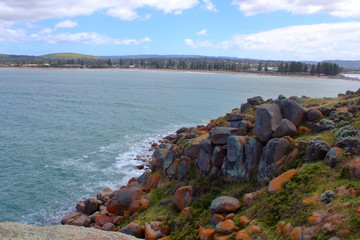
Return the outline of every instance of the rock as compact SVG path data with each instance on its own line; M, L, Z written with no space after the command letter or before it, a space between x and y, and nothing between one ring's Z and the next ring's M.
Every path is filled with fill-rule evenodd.
M276 100L275 102L279 107L281 112L282 118L285 118L289 120L296 126L297 126L301 123L305 116L304 110L297 102L293 100L284 99L282 100Z
M190 145L186 147L185 146L184 152L184 156L189 157L192 159L196 159L198 156L200 149L200 145L198 144L192 144L194 145Z
M233 213L231 213L225 216L225 220L230 220L228 219L232 220L234 218L235 214Z
M282 229L282 234L287 237L288 236L289 236L293 228L291 224L289 223L287 223L287 225L286 223Z
M141 226L135 223L131 223L123 227L118 231L120 232L129 235L139 238L143 238L144 236L144 232L141 227Z
M61 224L66 225L83 226L85 222L91 220L88 215L80 212L76 212L72 213L61 220Z
M236 212L240 207L240 203L238 199L232 197L226 196L222 196L213 200L211 203L210 209L211 213L215 213L232 212Z
M245 228L250 222L250 221L247 216L243 215L244 216L239 217L239 219L238 219L241 226L243 226Z
M261 232L261 228L259 226L253 225L254 226L250 226L250 232L253 233L257 233Z
M335 144L336 147L342 148L348 153L351 155L360 155L360 140L359 138L351 137L344 137L346 138L342 138L338 141Z
M221 176L221 169L215 166L212 166L212 167L208 175L209 176L213 178L217 178Z
M290 170L273 179L269 184L268 191L270 194L274 194L275 193L283 188L283 184L291 179L297 172L296 170Z
M302 228L300 227L296 227L291 231L290 235L289 240L303 240Z
M212 158L211 153L209 153L203 148L201 148L197 159L196 161L196 165L202 173L206 174L206 176L209 172L212 166L211 164L211 160Z
M306 161L313 162L319 160L323 160L330 149L330 147L328 143L319 139L320 138L314 138L314 139L310 141L306 149L305 153L305 157Z
M287 119L282 119L280 123L276 129L273 135L274 138L279 138L285 136L294 136L297 132L296 126L290 121Z
M252 240L252 238L244 231L240 231L236 234L235 239L238 240Z
M316 109L311 109L307 111L305 115L306 115L306 119L311 122L316 122L320 121L323 117L322 113L320 113L322 112Z
M219 223L224 221L226 219L220 214L215 214L217 213L213 214L210 220L210 224L215 225L215 226Z
M280 108L275 104L263 104L256 108L256 118L254 130L254 134L263 142L267 142L271 138L282 119Z
M332 147L328 152L325 157L324 162L331 167L334 168L339 161L342 156L343 151L342 149L337 147Z
M310 227L303 229L303 240L312 240L314 237L319 231L319 230L318 226L313 226L311 227Z
M83 213L90 215L97 211L98 211L99 207L102 203L102 202L95 198L90 198L84 201L84 209Z
M176 131L176 134L185 133L185 132L189 132L189 128L185 127L183 127L179 129Z
M137 182L141 185L145 185L147 181L148 177L150 173L148 171L144 172L138 179Z
M235 223L231 220L226 220L223 222L221 222L216 225L215 230L217 233L226 234L230 234L233 230L235 226Z
M212 147L213 149L210 139L207 139L200 142L200 147L206 151L207 153L211 154L212 152Z
M330 131L335 129L336 128L335 125L334 121L325 119L321 119L323 120L320 120L320 127L321 131Z
M276 162L279 161L285 157L285 156L288 152L290 144L289 143L286 139L282 138L272 138L266 145L263 150L258 169L257 179L259 183L263 186L265 186L272 179L274 170L275 170Z
M241 121L243 119L243 115L241 114L231 114L227 120L227 121L232 122Z
M334 198L335 200L335 195L334 191L330 190L329 190L325 191L325 192L321 194L320 199L320 201L327 204L331 202Z
M174 177L176 175L178 166L179 164L179 160L177 159L175 159L168 169L166 171L167 176L171 176Z
M138 212L140 210L146 210L148 208L149 204L149 200L147 199L142 199L140 200L135 200L131 203L129 207L129 211L132 213Z
M326 223L322 226L321 230L322 228L323 233L328 234L329 234L335 231L335 226L331 223Z
M244 195L243 199L245 206L249 206L253 204L257 198L259 196L255 193L248 193Z
M222 127L218 127L213 130L209 132L209 136L212 143L212 144L217 145L223 145L227 143L228 139L229 136L232 135L242 136L246 135L246 129L244 128L232 128Z
M263 98L260 96L254 96L256 97L249 98L247 99L247 103L251 104L252 105L259 105L263 102L264 102Z
M113 221L113 214L109 213L104 213L100 214L97 218L96 216L95 222L100 226L102 226L106 224L107 223L112 223Z
M251 104L247 103L243 103L245 104L241 104L240 111L243 113L248 109L252 107Z
M161 223L162 222L157 221L153 221L151 222L146 222L145 225L145 240L156 240L165 236L167 235L164 232L163 227Z
M245 146L245 166L243 170L243 175L245 179L249 178L250 173L253 169L259 163L263 150L264 145L258 139L254 138L249 138L246 143Z
M109 198L109 197L112 193L111 189L109 188L105 188L104 191L98 194L97 195L97 199L103 202L106 202Z
M150 168L152 171L156 171L161 169L166 156L169 151L170 150L164 149L156 149L153 154L152 156L152 160Z
M213 240L214 238L215 233L215 229L205 229L205 228L201 226L199 229L199 239L202 240Z
M118 232L110 232L100 231L96 229L65 225L39 226L32 226L19 223L3 222L0 225L0 239L5 240L16 240L14 239L35 240L45 239L52 240L85 240L83 239L92 240L135 240L138 239Z
M180 158L180 162L177 168L176 177L177 179L181 181L185 180L185 179L188 175L191 169L191 159L188 157L183 156Z
M175 204L180 211L186 207L192 201L193 197L193 190L192 186L184 186L178 189L177 189L173 197L173 200Z
M242 121L234 121L230 122L230 123L229 127L234 128L239 128L240 126L240 122Z
M84 214L85 206L85 202L83 201L79 201L76 206L75 209L76 207L77 212L83 212Z
M336 235L339 237L343 237L342 238L346 237L350 235L350 231L347 229L339 229L341 230L337 231Z
M339 139L350 137L352 137L356 135L358 131L359 130L356 130L353 126L347 125L347 126L340 128L339 132L337 133L336 138Z
M227 158L229 162L235 162L237 161L244 162L244 147L246 143L246 139L244 137L240 136L229 136L227 143Z
M137 199L139 199L137 198L143 194L143 193L142 189L139 187L131 187L127 188L119 190L113 192L114 196L113 194L112 200L114 200L121 204L121 205L125 207L129 207L132 202Z
M153 173L149 174L146 184L146 191L150 191L151 189L155 189L157 186L161 178L161 174L157 172L155 173Z
M177 156L177 152L174 150L170 150L166 155L165 159L163 161L163 169L165 169L169 168Z
M276 230L276 236L278 236L282 235L282 230L286 224L287 223L283 221L279 221L281 222L278 222Z
M211 162L213 166L220 168L222 165L223 161L225 157L225 152L221 146L216 146L213 151Z
M109 231L114 231L115 229L115 225L112 223L107 223L102 226L102 230Z
M360 180L360 158L355 159L351 164L350 163L349 170L350 178L355 179L356 179Z

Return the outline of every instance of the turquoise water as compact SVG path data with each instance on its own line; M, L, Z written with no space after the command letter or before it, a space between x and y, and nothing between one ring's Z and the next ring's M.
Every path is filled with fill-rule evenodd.
M67 213L73 210L77 201L94 195L105 187L117 188L123 184L131 177L140 175L141 171L135 169L137 155L150 155L148 143L176 130L182 126L191 126L204 123L237 107L249 97L260 95L266 98L276 98L279 94L318 97L331 97L347 90L357 90L360 86L360 82L335 80L255 76L257 75L219 74L156 71L96 70L4 69L0 69L0 162L1 166L0 179L0 221L19 221L24 223L42 225L56 224Z

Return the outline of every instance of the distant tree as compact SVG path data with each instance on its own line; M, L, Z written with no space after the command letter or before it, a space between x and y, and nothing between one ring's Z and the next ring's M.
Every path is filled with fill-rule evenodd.
M316 67L316 74L320 75L322 72L322 64L320 63L318 63Z
M109 66L113 65L112 64L110 57L107 61L107 65Z
M262 70L262 64L260 61L258 64L257 71L261 72Z
M278 67L278 71L279 73L283 73L284 71L284 64L282 61Z
M312 64L310 71L311 76L312 75L315 75L316 73L316 68L314 64Z
M268 72L268 64L266 62L264 69L265 72Z

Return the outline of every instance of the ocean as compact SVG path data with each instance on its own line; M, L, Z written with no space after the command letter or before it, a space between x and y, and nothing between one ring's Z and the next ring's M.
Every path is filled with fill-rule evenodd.
M348 90L357 90L360 86L360 82L343 80L265 76L249 74L227 74L167 71L123 70L107 70L0 69L0 162L1 166L0 179L0 221L14 221L37 225L47 225L58 224L61 218L73 210L78 201L94 196L106 187L117 189L131 178L141 175L142 171L134 166L143 163L135 159L139 156L151 156L149 143L158 140L184 126L194 126L205 123L238 107L250 97L276 98L280 93L286 96L333 97Z

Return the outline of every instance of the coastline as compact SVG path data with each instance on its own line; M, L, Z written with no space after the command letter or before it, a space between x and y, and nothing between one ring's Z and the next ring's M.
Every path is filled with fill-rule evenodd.
M141 68L108 68L110 67L104 68L67 68L45 67L7 67L1 66L0 69L31 69L54 70L103 70L126 71L153 71L176 72L194 73L221 74L233 74L250 75L265 76L282 77L299 78L320 79L339 80L356 81L360 81L360 79L347 77L341 75L333 76L329 76L307 75L299 75L272 73L247 72L240 71L240 72L231 71L211 70L196 70L174 69L163 69Z

